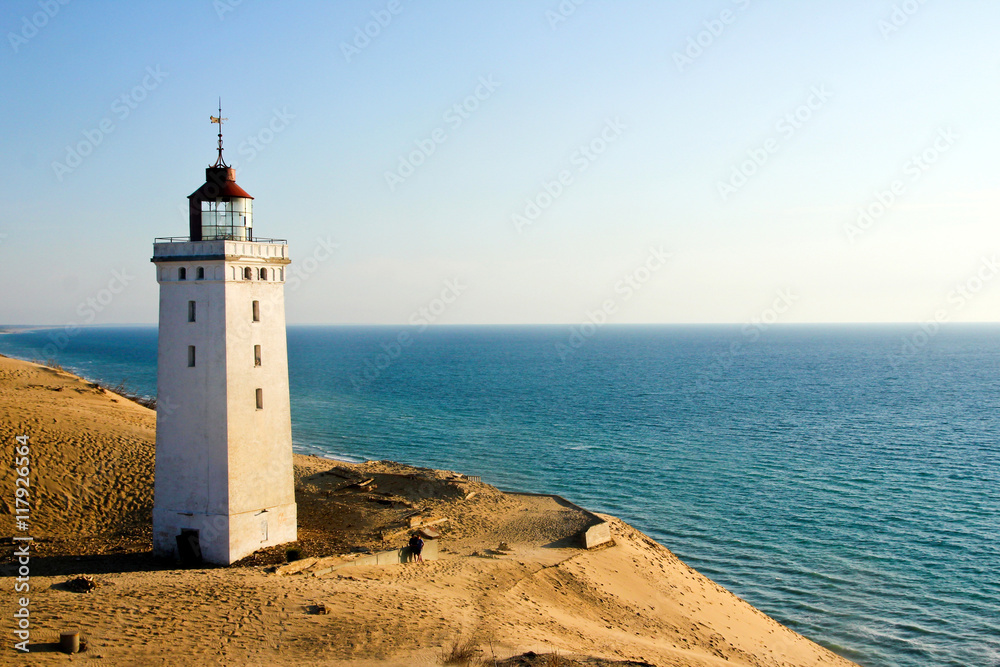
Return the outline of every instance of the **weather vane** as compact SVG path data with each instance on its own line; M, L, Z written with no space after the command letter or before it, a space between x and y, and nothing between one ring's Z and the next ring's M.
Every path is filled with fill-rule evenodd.
M217 167L228 167L224 161L223 156L222 122L229 119L221 117L221 96L219 99L219 116L210 116L210 122L219 124L218 143L218 157L216 163L212 166Z

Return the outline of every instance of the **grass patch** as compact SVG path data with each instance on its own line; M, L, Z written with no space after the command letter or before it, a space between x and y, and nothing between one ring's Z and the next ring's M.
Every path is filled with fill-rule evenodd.
M64 372L63 368L58 362L55 358L50 358L40 365L42 365L52 369L60 372Z
M118 384L113 386L100 382L94 383L106 390L119 395L142 406L155 410L157 403L156 397L145 396L137 393L128 383L127 379L122 379Z
M478 662L478 657L481 653L477 643L471 639L456 639L452 644L450 650L442 652L441 661L443 665L470 665Z

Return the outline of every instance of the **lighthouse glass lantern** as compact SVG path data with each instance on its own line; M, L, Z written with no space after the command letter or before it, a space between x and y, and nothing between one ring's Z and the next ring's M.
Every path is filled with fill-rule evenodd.
M224 166L214 166L206 169L206 183L190 196L190 228L191 240L228 240L249 241L253 240L252 229L252 206L253 198L235 182L235 174L232 168Z

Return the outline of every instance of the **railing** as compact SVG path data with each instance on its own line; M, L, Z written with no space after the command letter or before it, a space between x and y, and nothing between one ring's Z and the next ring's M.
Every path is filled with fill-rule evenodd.
M287 239L263 238L257 238L239 239L231 235L219 236L194 242L207 242L225 240L241 242L262 243L266 243L287 245ZM190 237L184 236L182 237L158 237L154 238L154 243L182 243L191 242Z

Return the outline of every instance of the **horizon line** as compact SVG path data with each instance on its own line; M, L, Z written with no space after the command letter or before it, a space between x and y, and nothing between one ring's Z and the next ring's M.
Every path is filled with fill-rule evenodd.
M389 323L320 323L296 322L286 323L286 327L367 327L419 329L439 328L530 327L565 327L594 326L598 329L607 328L640 327L748 326L763 329L806 326L901 326L906 325L923 326L999 325L1000 321L970 321L942 322L921 320L919 321L821 321L799 322L776 322L772 323L739 321L732 322L631 322L594 324L588 321L546 323L542 322L502 323L435 323L431 324ZM62 328L93 329L112 327L158 327L156 322L109 322L96 324L78 324L74 323L54 324L0 324L0 334L14 331L41 330Z

